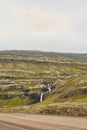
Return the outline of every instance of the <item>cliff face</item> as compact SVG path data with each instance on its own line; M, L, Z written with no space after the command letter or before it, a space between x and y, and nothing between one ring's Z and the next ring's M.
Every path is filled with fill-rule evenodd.
M86 102L87 96L87 71L86 54L84 54L85 59L80 58L80 57L84 57L81 54L64 54L50 52L50 53L45 52L19 51L8 51L4 52L0 52L0 104L1 108L6 107L11 108L9 107L31 105L36 105L38 102L40 107L41 105L45 106L51 104L62 103L71 102L69 103L76 102L74 103L81 102ZM40 102L40 97L43 92L45 92L43 99L43 102L39 103ZM51 84L51 92L48 91L48 84ZM71 55L72 55L73 58L71 58ZM81 56L78 58L79 55Z

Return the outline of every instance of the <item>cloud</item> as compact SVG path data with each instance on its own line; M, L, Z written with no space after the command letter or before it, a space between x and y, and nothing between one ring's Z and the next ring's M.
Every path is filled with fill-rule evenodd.
M25 22L31 26L33 31L38 32L45 32L56 31L54 32L59 31L64 31L64 29L65 29L70 25L68 24L69 22L66 16L65 16L61 14L58 15L49 13L50 12L47 12L43 11L45 12L35 9L37 10L33 9L35 10L31 10L27 12L26 12L23 14Z
M43 0L45 1L37 0L14 0L16 1L10 0L0 0L0 49L12 48L13 49L33 49L57 51L82 51L87 50L87 36L86 38L87 30L87 0L71 0L73 1L67 0Z
M27 26L31 28L32 37L35 37L33 38L38 39L37 41L42 38L43 39L49 39L50 42L50 39L55 41L55 38L59 43L61 40L62 39L66 39L70 41L72 41L69 43L71 44L71 42L76 42L79 41L79 37L77 32L76 31L72 29L72 25L71 25L72 23L69 16L67 15L65 15L61 13L51 13L44 11L44 12L40 10L36 9L32 9L27 12L21 12L20 14L23 18L24 21ZM65 44L64 42L63 44ZM66 44L67 46L67 43Z

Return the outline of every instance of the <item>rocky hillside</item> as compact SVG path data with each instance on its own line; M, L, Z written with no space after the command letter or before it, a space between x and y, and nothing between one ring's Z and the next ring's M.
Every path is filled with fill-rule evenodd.
M54 114L71 115L87 115L87 61L86 63L87 58L87 54L67 54L48 52L26 51L4 51L0 52L0 111L3 112L17 112L40 113Z

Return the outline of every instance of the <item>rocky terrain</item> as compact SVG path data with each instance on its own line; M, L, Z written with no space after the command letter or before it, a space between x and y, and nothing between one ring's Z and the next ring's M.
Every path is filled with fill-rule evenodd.
M1 51L0 54L0 112L15 112L32 113L36 113L64 115L85 116L87 116L87 61L87 54L75 54L46 52L32 51L18 51L15 50L11 51Z

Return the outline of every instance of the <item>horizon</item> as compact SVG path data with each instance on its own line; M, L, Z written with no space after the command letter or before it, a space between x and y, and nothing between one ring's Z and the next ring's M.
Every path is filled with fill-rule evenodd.
M38 50L51 52L78 53L87 53L87 35L86 37L87 31L87 0L60 0L45 0L41 2L41 0L14 0L1 0L0 3L0 50Z
M38 52L51 53L59 53L72 54L87 54L87 52L64 52L52 51L39 50L24 50L16 49L18 50L13 49L11 50L0 50L0 52L3 52L10 51L8 52L13 51L27 51Z

